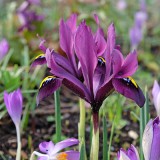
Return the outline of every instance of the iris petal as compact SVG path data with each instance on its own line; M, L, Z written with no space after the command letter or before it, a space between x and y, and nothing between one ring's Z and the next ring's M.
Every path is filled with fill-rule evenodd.
M33 61L31 65L31 69L36 66L39 65L47 64L46 63L46 59L44 54L41 54L37 56Z
M145 102L145 98L142 91L139 87L139 86L134 84L131 80L129 81L126 80L128 79L125 79L121 78L123 79L114 78L112 81L112 83L116 91L128 98L132 99L133 100L137 103L138 106L143 107L143 106Z
M39 101L43 100L45 98L54 93L54 91L55 91L60 87L62 83L62 79L54 77L55 76L49 76L45 78L41 83L38 94L37 99L37 106L39 103Z

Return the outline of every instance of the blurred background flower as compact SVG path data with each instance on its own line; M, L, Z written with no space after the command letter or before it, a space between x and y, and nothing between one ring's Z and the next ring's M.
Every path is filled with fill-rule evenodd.
M9 45L7 40L6 39L2 39L0 42L0 60L1 62L4 57L5 57L9 50Z

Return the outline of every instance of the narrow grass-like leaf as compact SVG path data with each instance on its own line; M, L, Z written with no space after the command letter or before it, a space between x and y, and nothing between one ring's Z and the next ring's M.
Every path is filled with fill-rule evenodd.
M81 141L80 155L80 160L85 160L86 158L85 144L83 138Z
M146 100L144 108L145 122L145 127L147 123L148 123L150 115L149 108L149 104L148 91L147 87L146 86L145 92L145 96Z
M108 160L107 151L108 151L108 147L107 143L108 139L108 134L107 129L106 118L104 114L103 116L103 160Z
M56 140L57 142L61 141L61 118L60 103L60 91L58 88L58 90L54 92L55 107L55 119L56 123L55 121L56 125Z
M110 137L108 151L108 160L110 160L110 158L111 146L113 138L114 131L115 125L115 123L116 115L115 115L112 125Z

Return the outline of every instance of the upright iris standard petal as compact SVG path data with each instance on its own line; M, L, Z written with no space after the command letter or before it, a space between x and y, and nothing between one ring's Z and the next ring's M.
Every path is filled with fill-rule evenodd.
M80 62L84 78L86 84L88 88L91 92L92 95L93 93L93 76L95 69L97 65L97 61L96 50L94 41L93 36L90 29L85 23L86 22L82 22L77 30L75 38L75 51L78 58Z
M158 115L160 115L160 87L157 81L155 79L152 91L152 93L154 105L156 109Z
M18 89L8 94L5 90L4 95L4 100L7 110L15 125L19 125L20 123L20 121L22 113L22 107L23 103L22 96L20 89Z
M122 149L119 151L117 156L118 160L140 160L137 150L132 144L131 147L127 150L129 151L126 151Z
M76 32L77 26L77 14L73 14L70 16L71 17L67 19L66 23L70 29L72 33Z
M131 77L125 77L127 78L117 79L119 78L114 78L112 81L112 83L116 91L128 98L129 98L135 101L137 104L138 105L141 107L143 107L143 106L145 102L145 98L142 91L136 83Z
M134 74L136 71L138 67L137 55L136 51L131 52L133 53L128 54L126 58L125 58L121 67L119 68L121 68L118 73L115 77L126 77Z
M106 68L105 81L108 81L108 78L111 76L112 72L112 65L111 67L112 63L112 54L115 47L116 40L116 36L114 24L113 23L108 27L107 36L107 42L106 51L104 52L104 56L103 56L107 63L106 64Z
M9 50L9 45L7 40L6 39L2 39L0 42L0 61L3 59L8 52Z
M76 75L78 71L77 70L76 61L75 59L73 47L74 43L74 39L75 25L77 24L75 24L72 26L70 21L73 19L74 23L75 23L75 18L70 19L68 22L69 26L68 26L66 22L63 21L65 20L61 20L60 23L60 28L59 32L60 38L60 46L62 49L66 54L71 64L73 69L74 69L75 73L75 75Z

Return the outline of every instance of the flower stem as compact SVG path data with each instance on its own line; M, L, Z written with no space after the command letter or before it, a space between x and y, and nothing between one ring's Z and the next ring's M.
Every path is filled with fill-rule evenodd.
M84 100L80 99L79 98L80 113L80 120L78 126L79 132L78 130L79 136L78 134L80 143L79 147L79 151L82 152L83 150L83 153L81 157L83 160L86 159L86 155L85 142L85 114L86 116L85 104Z
M92 142L91 151L90 160L98 160L99 148L99 112L94 112L96 113L92 113L93 121L93 127Z
M107 156L108 146L107 144L108 138L107 126L106 121L106 117L107 116L103 115L103 160L108 160L108 154Z
M56 126L56 140L57 142L61 141L61 119L60 104L60 91L58 90L54 92L55 107L55 112Z
M16 126L17 140L17 149L16 160L20 160L21 158L21 145L20 132L20 126L18 125L14 125Z

